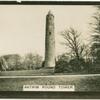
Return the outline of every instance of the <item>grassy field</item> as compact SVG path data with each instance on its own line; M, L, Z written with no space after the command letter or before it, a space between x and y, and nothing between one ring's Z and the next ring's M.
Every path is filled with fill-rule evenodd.
M93 76L85 75L63 75L57 74L59 75L52 73L52 70L48 69L50 70L45 69L47 70L33 70L35 71L31 70L17 71L6 71L0 72L0 91L22 91L23 89L23 85L75 85L75 90L78 91L100 91L100 75L91 75ZM19 79L20 74L22 76L24 77L22 78L21 76ZM11 78L12 76L16 76L12 78ZM25 77L23 76L27 76L28 77ZM10 76L9 77L9 78L6 77ZM43 77L38 77L40 76L41 76ZM36 75L37 77L35 77ZM45 77L46 76L48 77Z
M75 90L78 91L100 91L100 76L79 76L81 75L77 76L79 75L74 76L64 75L66 76L62 76L56 77L58 76L53 77L47 76L49 77L33 77L29 78L31 77L27 78L0 78L0 91L22 91L23 89L22 90L23 85L75 85Z
M0 76L23 76L28 75L26 76L31 76L36 75L34 76L39 75L50 75L51 74L52 76L53 72L52 69L47 70L49 69L43 70L44 69L40 69L38 70L25 70L11 71L4 71L0 72Z

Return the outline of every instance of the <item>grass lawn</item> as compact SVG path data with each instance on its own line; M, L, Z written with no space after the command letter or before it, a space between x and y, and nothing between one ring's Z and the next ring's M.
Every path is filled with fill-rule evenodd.
M35 77L29 78L31 77L27 78L0 78L0 91L22 91L23 84L24 85L75 85L75 90L78 91L100 91L100 76L70 76L70 77L66 75L65 76L55 77L57 76L53 77L48 77L50 76L46 77Z
M32 76L36 75L34 76L39 75L52 75L53 73L52 74L52 69L47 70L49 69L43 70L45 69L40 69L38 70L25 70L11 71L4 71L0 72L0 76Z

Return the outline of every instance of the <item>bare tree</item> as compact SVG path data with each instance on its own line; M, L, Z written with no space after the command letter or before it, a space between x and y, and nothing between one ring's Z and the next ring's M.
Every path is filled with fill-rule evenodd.
M85 47L82 43L81 45L80 39L80 35L78 31L72 28L69 28L71 29L66 30L61 34L65 40L64 45L68 48L69 48L71 52L74 56L76 58L78 59L76 60L80 60L81 57L82 59L82 55Z

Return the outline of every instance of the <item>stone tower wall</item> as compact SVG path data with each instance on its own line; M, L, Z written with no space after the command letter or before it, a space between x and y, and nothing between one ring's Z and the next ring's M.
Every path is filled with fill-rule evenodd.
M55 40L54 27L54 16L49 12L47 16L46 17L46 30L45 43L45 62L44 67L55 67Z

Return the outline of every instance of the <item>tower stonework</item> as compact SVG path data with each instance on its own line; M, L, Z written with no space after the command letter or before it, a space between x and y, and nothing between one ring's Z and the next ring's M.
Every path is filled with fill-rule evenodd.
M55 29L54 24L54 15L50 12L52 11L49 11L46 17L46 30L45 43L45 60L44 67L47 68L54 68L55 66L55 38L54 27Z

